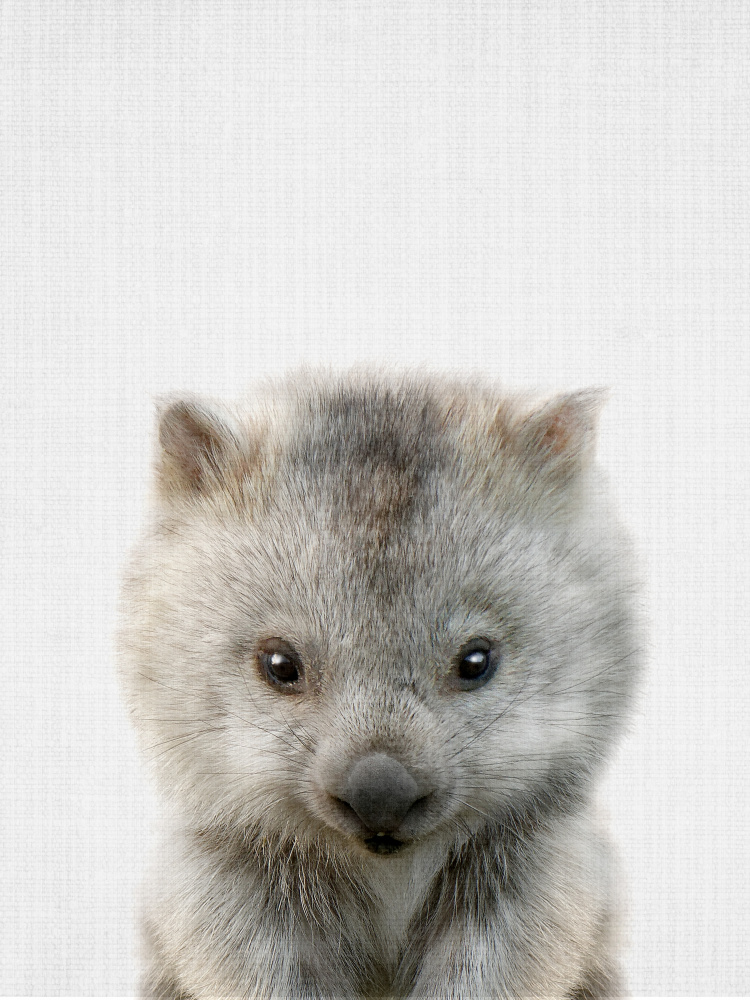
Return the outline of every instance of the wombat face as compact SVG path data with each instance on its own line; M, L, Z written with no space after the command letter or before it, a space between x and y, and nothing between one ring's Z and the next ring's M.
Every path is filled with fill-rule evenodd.
M136 555L123 591L122 672L136 724L162 788L201 824L218 825L269 839L325 842L333 850L389 853L433 836L460 841L488 823L521 822L528 813L564 805L582 792L616 734L631 691L637 662L628 557L590 466L596 401L592 393L561 397L537 409L520 400L497 400L486 390L426 383L341 380L310 386L292 383L251 414L230 414L193 402L177 402L161 414L155 525Z

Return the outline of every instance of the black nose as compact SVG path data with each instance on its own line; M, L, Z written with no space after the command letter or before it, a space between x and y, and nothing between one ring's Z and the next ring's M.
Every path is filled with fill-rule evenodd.
M413 777L399 762L383 753L376 753L360 759L350 773L342 800L347 802L367 827L375 833L388 833L397 830L411 807L420 797L419 789Z

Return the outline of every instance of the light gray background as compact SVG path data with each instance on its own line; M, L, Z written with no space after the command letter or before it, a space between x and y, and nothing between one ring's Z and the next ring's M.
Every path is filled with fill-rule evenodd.
M642 551L653 626L650 671L638 714L606 789L630 898L629 977L635 995L738 995L750 992L748 896L748 368L750 325L750 5L743 0L563 2L170 2L5 0L0 6L0 210L2 366L2 753L1 990L11 994L130 994L134 987L134 897L155 814L118 699L111 644L118 569L142 522L155 393L180 389L239 395L254 378L309 362L346 364L369 360L441 370L493 372L506 383L559 389L606 383L615 390L603 418L600 451Z

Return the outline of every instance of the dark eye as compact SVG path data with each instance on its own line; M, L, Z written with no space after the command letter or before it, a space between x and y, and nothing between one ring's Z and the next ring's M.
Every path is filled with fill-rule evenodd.
M289 644L279 639L273 639L265 641L259 651L258 656L259 663L266 678L270 683L279 688L298 691L303 672L302 664L298 655Z
M471 689L479 687L488 682L495 672L499 658L497 651L493 649L489 641L482 639L477 639L466 645L459 653L456 666L456 678L457 686L462 689Z

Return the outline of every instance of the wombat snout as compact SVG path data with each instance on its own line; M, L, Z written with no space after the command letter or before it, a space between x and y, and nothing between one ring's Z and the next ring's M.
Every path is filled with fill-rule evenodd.
M365 826L374 833L392 833L397 831L412 807L426 797L414 778L401 763L384 753L375 753L362 758L353 766L342 794L335 797L353 810Z

